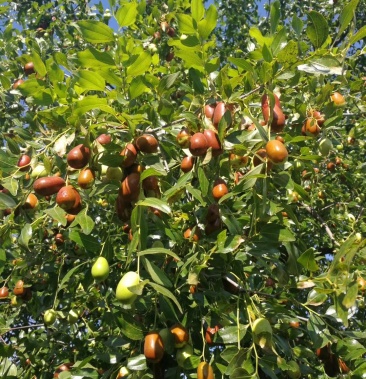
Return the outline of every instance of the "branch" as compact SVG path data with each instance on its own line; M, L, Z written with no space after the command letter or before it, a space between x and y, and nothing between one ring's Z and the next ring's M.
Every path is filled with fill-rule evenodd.
M300 203L310 214L316 217L319 222L320 222L322 227L324 227L327 234L335 246L340 246L340 245L336 240L332 232L328 226L322 218L315 210L311 208L307 205L303 203Z

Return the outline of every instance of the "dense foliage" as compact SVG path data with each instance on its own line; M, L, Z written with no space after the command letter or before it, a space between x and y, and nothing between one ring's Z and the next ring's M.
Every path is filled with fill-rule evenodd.
M365 35L362 1L310 2L302 7L296 2L270 1L265 18L258 11L258 3L233 1L205 7L201 0L137 1L109 0L110 11L84 0L0 2L1 43L0 164L0 376L6 378L192 378L292 378L363 377L366 367L365 292L366 288L365 197L366 186L364 41Z

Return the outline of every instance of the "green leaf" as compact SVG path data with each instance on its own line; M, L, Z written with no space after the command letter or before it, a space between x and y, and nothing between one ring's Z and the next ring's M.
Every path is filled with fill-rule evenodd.
M204 73L204 63L200 56L196 53L188 50L180 50L175 53L176 56L180 58L185 62L185 66L191 68L191 67L195 68L199 71Z
M247 72L254 72L254 69L252 65L249 61L242 58L228 57L228 61L232 63L240 69Z
M348 309L352 307L355 303L357 298L358 292L358 285L357 281L354 281L349 287L348 285L347 291L342 301L342 305Z
M270 50L265 43L262 49L262 53L264 60L270 63L272 60L273 59L272 54Z
M307 300L306 304L314 306L318 306L324 303L328 298L327 294L320 292L317 291L316 288L313 288L308 294Z
M215 334L214 337L214 342L218 343L231 344L237 343L239 338L240 342L244 337L246 333L247 328L243 325L239 323L239 328L236 326L227 326L218 330Z
M172 87L179 76L181 74L178 72L172 74L163 76L163 77L160 81L157 90L160 95L164 93L167 90Z
M314 249L313 248L309 248L311 249L306 250L297 260L305 269L311 271L315 271L319 270L319 267L316 262L315 259Z
M300 36L302 32L303 28L304 25L302 20L295 14L294 13L291 24L297 36Z
M310 337L313 343L314 343L313 348L319 348L325 346L327 343L332 342L332 337L327 327L322 318L318 316L311 312L307 324L307 329Z
M362 39L366 38L366 25L364 26L362 26L357 32L357 33L352 36L349 42L351 46Z
M115 63L111 55L107 52L103 52L91 47L83 51L78 52L75 59L73 60L79 68L87 68L97 70L101 68L110 67L114 67Z
M154 282L165 287L170 288L173 286L171 282L164 272L163 270L162 270L156 265L151 261L147 259L143 259L142 262L150 276Z
M190 15L186 14L178 14L177 17L179 31L184 34L196 34L197 31L193 23L193 19Z
M138 201L136 204L136 206L140 206L151 207L155 208L165 213L169 214L171 213L171 209L169 205L164 201L163 200L151 197L152 198L147 198L143 200Z
M4 193L0 193L0 209L14 208L16 206L16 202L8 195Z
M63 288L65 286L67 286L69 281L71 277L81 266L85 264L85 262L82 263L74 267L68 271L66 275L62 278L62 282L61 280L59 287L59 290Z
M350 25L354 17L356 8L357 8L359 1L360 0L352 0L347 4L345 5L339 17L339 19L340 27L338 31L338 36L340 36Z
M108 100L105 98L100 98L92 96L89 96L77 101L73 104L74 110L73 108L73 113L77 116L84 116L88 111L98 109L102 110L113 115L115 114L115 110L111 107L108 104Z
M84 91L94 90L97 91L104 91L105 89L105 80L98 73L85 70L81 70L75 75L76 81L77 79L76 84L80 86L83 90Z
M150 53L149 53L145 51L140 54L132 57L130 62L132 62L127 68L127 74L130 76L136 76L141 75L146 73L150 67L151 61L152 59Z
M285 27L283 27L278 31L279 32L275 34L272 45L270 47L272 52L274 56L276 56L282 48L286 41L287 37L287 31Z
M18 240L19 245L23 246L23 247L28 249L28 244L32 236L32 227L30 224L26 223L22 229Z
M128 338L135 341L142 340L144 336L143 333L142 329L138 327L131 316L127 314L124 314L120 317L118 317L118 321L121 328L122 335L126 336Z
M273 34L275 33L279 22L280 16L280 2L278 1L276 1L272 3L270 9L270 26L271 34Z
M204 15L205 9L202 0L192 0L191 3L191 11L193 19L198 23L203 17Z
M206 17L198 23L198 30L199 34L202 39L207 39L212 31L215 29L217 22L218 17L218 13L216 7L212 4L211 4L206 13Z
M150 88L146 85L143 76L138 76L133 79L130 84L129 88L129 92L131 100L136 98L143 94L143 93L147 93L151 92Z
M132 371L139 371L146 370L147 367L146 362L146 358L144 354L139 354L141 355L130 357L132 358L128 358L127 363L127 368Z
M282 63L286 63L290 64L294 63L298 61L298 43L292 40L287 43L287 45L282 49L281 49L277 56L278 61Z
M49 209L44 210L44 213L48 214L51 218L55 220L63 226L66 226L67 222L66 216L66 212L61 208L56 206L56 207Z
M289 242L297 240L291 231L291 230L283 226L278 224L272 223L273 224L268 224L261 228L260 232L260 236L263 238L272 242Z
M46 76L47 72L46 66L38 54L34 51L32 53L32 59L34 66L36 72L42 77Z
M102 22L98 21L88 20L83 20L76 23L77 26L80 30L84 39L88 42L93 43L106 43L114 41L114 34L112 29L108 26Z
M85 248L85 250L93 252L99 252L101 248L101 246L100 242L96 237L79 232L75 230L72 230L69 234L69 238L81 247Z
M177 255L173 252L167 249L163 248L153 247L139 252L138 251L137 256L151 255L160 254L168 255L179 261L180 259L178 255Z
M306 31L308 37L315 48L320 48L324 43L327 39L329 34L329 30L327 22L323 15L315 11L310 11L308 14L309 22Z
M90 216L88 216L86 212L87 212L86 209L84 209L78 213L76 217L74 222L78 223L82 229L83 233L87 235L90 234L93 229L95 225L94 221L93 220Z
M156 291L164 296L165 296L171 299L175 304L180 312L183 313L183 311L180 304L175 296L168 290L162 286L156 283L150 282L146 283L149 285Z
M209 183L205 173L201 166L198 169L198 177L200 185L200 188L203 196L207 196L208 193Z
M138 14L138 9L137 11L138 4L134 2L129 3L125 4L118 9L115 16L118 23L121 28L129 26L135 23L136 22L136 18Z

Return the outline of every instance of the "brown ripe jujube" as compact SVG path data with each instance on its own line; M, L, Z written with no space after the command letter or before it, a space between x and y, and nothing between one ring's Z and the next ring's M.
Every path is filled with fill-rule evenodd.
M218 201L225 195L229 192L226 184L224 180L220 179L217 179L214 184L214 186L212 190L212 194L215 200Z
M4 286L1 288L0 289L0 298L7 298L9 294L9 292L8 287Z
M144 134L137 138L135 143L138 150L144 153L153 153L157 152L158 148L158 142L156 138L152 135L148 134Z
M205 104L204 111L205 117L206 117L211 120L212 120L214 113L216 105L217 104L207 104L206 106Z
M268 157L272 162L276 164L278 163L282 163L286 160L288 156L288 152L286 148L283 143L277 140L270 140L266 145L266 152Z
M29 170L30 166L29 165L31 161L31 157L25 154L18 159L17 165L21 171L25 171Z
M24 209L35 209L37 207L38 203L38 198L32 193L30 193L27 197L25 202L23 206Z
M24 83L24 80L22 79L18 79L18 80L14 82L12 87L14 90L18 88L18 87Z
M79 169L84 167L89 162L90 156L90 149L82 144L80 144L71 149L67 155L67 161L69 166L75 169Z
M73 208L74 207L77 200L77 197L75 188L70 185L61 188L58 192L56 198L56 203L63 209L67 211Z
M205 155L209 147L208 142L204 134L199 132L193 135L190 140L189 149L192 155L195 156L201 156Z
M32 62L27 62L24 66L24 71L27 76L32 74L35 73L34 63Z
M206 362L200 362L197 368L197 379L214 379L214 375L213 370L210 364Z
M344 106L346 103L344 96L338 92L334 92L331 96L331 99L335 106Z
M236 170L237 169L244 167L248 164L248 156L242 156L232 153L229 155L229 159L231 167Z
M136 173L131 173L122 181L121 188L121 194L125 200L131 201L135 200L139 197L140 191L140 174Z
M187 156L182 159L181 164L180 166L182 171L185 173L190 172L193 168L195 160L195 158L191 156Z
M14 295L19 296L23 296L25 292L25 289L23 280L18 280L15 285L13 291Z
M186 345L189 340L189 333L187 329L183 325L179 324L175 324L170 328L170 332L173 334L174 338L174 343L176 348L181 348Z
M130 143L126 145L126 146L121 152L120 154L124 159L121 165L121 167L125 168L129 167L133 165L135 161L137 156L137 152L135 146L131 143Z
M142 182L142 186L145 191L155 191L159 189L159 182L158 177L153 175L153 176L146 177Z
M189 228L187 229L186 229L183 235L185 239L187 239L191 240L195 242L199 241L200 238L198 233L197 231L197 227L195 232L192 237L192 230L193 229Z
M131 202L125 199L124 198L120 193L117 197L115 206L117 215L120 220L126 222L130 221L131 216L132 212L132 207L133 209Z
M184 149L189 147L189 146L191 135L188 129L186 128L182 128L180 132L178 134L176 138L179 145L181 147Z
M92 187L95 181L95 175L94 170L93 170L90 168L84 168L84 169L80 171L78 178L78 184L81 188L86 189Z
M208 145L208 146L212 148L212 154L213 156L217 156L221 154L223 151L217 133L214 131L209 129L205 129L203 134L206 138Z
M316 136L320 133L320 128L318 123L316 119L311 117L312 118L307 118L305 122L304 123L302 131L305 135Z
M286 119L284 114L282 110L281 104L279 98L274 93L275 103L272 114L271 131L277 133L282 132L283 129L285 125L285 121ZM265 123L268 123L270 116L270 103L269 96L265 94L266 95L263 95L261 100L262 106L262 113Z
M108 134L102 133L104 134L100 134L96 139L101 145L106 145L110 143L111 141L111 136Z
M161 361L164 355L164 346L163 341L161 337L158 332L150 332L146 335L144 345L144 354L147 360L153 363L157 363Z
M65 181L60 177L55 176L52 176L48 177L43 177L36 180L35 181L33 185L33 188L37 195L48 196L55 194L64 186L65 186Z
M213 124L217 129L219 124L219 123L224 115L226 110L225 103L223 102L218 102L215 107L212 119Z

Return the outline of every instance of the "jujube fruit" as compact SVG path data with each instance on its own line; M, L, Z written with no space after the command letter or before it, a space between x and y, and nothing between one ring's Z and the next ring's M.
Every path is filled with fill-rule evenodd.
M212 155L215 156L216 156L222 153L223 150L222 149L221 144L218 137L217 133L212 130L206 129L203 134L206 138L208 144L209 145L207 146L212 148Z
M124 303L129 304L133 303L137 296L138 295L129 290L129 287L135 286L139 284L140 279L139 275L135 272L130 271L124 274L118 284L116 290L116 299Z
M274 163L282 163L286 160L288 156L288 152L284 144L277 140L270 140L266 145L266 152L269 159Z
M187 328L180 324L174 324L170 329L171 333L173 334L174 338L175 347L177 348L181 348L185 346L189 340L189 334Z
M126 145L126 146L121 152L120 154L124 159L121 165L123 168L129 167L133 165L135 161L137 156L137 152L135 146L132 144L130 143Z
M182 129L177 135L176 140L177 138L177 143L183 148L188 148L189 146L191 135L189 132L190 131L186 128L182 128Z
M193 168L195 160L194 157L190 156L187 156L182 159L180 167L183 172L185 173L190 172Z
M61 365L60 365L57 369L54 374L54 378L59 378L59 373L66 371L70 371L70 367L71 368L73 364L71 363L65 363Z
M43 317L44 323L47 326L53 325L56 320L57 316L57 312L53 309L49 309L47 310L46 310Z
M216 181L212 190L212 194L215 200L218 201L225 195L229 192L226 184L225 181L219 179L219 180Z
M140 174L135 173L131 173L122 181L121 186L121 193L124 199L129 200L135 200L139 197L140 191Z
M184 233L184 237L185 239L189 239L195 242L197 242L199 239L199 234L196 232L195 232L192 237L192 230L193 229L190 228L186 229Z
M84 169L80 171L78 178L78 184L81 188L86 189L92 187L95 181L95 175L94 170L93 170L89 168L84 168Z
M6 298L8 297L9 293L8 287L4 286L5 287L0 288L0 298Z
M75 169L79 169L84 167L89 161L90 157L90 149L82 144L80 144L71 149L67 155L67 162L69 166Z
M73 186L68 185L61 188L58 192L56 198L56 203L63 209L67 211L68 210L74 207L77 199L76 191Z
M27 155L22 155L19 159L17 163L17 165L21 171L25 171L29 170L30 166L29 165L31 161L31 158Z
M32 62L27 62L24 66L24 71L27 76L32 74L35 73L34 63Z
M136 139L136 146L138 150L144 153L153 153L157 152L158 148L158 141L153 135L145 134Z
M305 134L305 135L316 136L320 133L320 128L316 119L314 118L307 118L303 126L303 127Z
M327 138L323 138L319 143L319 151L322 156L326 156L329 155L330 152L333 147L332 141L331 140Z
M101 145L106 145L110 143L111 141L111 136L108 134L102 133L104 134L99 135L96 139Z
M342 106L346 104L346 102L344 96L338 92L334 92L331 96L331 100L332 100L335 106Z
M109 266L107 259L101 256L97 258L97 259L94 263L91 270L91 273L94 279L99 282L104 280L108 277L110 269Z
M289 378L292 379L297 379L301 377L301 371L299 366L296 361L292 361L292 360L286 363L288 364L286 365L290 366L290 369L286 370L286 372Z
M32 193L30 193L27 197L23 207L25 208L23 209L34 209L36 208L38 204L38 200L37 196Z
M142 186L145 191L155 191L159 189L159 181L157 176L151 175L153 176L146 177L142 182Z
M231 165L235 170L246 166L248 163L248 156L242 156L232 153L229 156L229 160Z
M12 87L14 90L18 88L18 87L24 83L24 80L22 79L18 79L18 80L14 82Z
M153 363L157 363L160 362L164 355L164 346L163 341L161 337L158 332L151 332L146 335L144 345L144 354L147 360Z
M273 108L272 117L271 127L271 131L277 133L281 132L284 128L286 119L281 107L281 104L279 98L274 93L275 104ZM261 100L262 108L262 113L265 123L267 124L269 120L270 116L270 105L269 96L265 94L266 95L263 95Z
M215 108L216 105L214 104L208 104L206 105L205 105L204 109L204 113L207 118L211 120L212 120L214 114Z
M115 207L118 218L122 221L129 221L131 216L132 210L132 205L131 201L127 200L120 194L117 197Z
M205 155L209 147L208 142L204 134L199 132L193 135L190 140L189 149L192 155L195 156L201 156Z
M23 280L18 280L15 285L13 291L14 295L19 296L23 296L25 292L25 289Z
M226 110L225 103L223 102L218 102L215 107L212 119L213 125L217 128L219 124L219 123L224 115Z
M214 379L214 375L212 367L209 363L205 362L200 362L197 368L197 379Z

